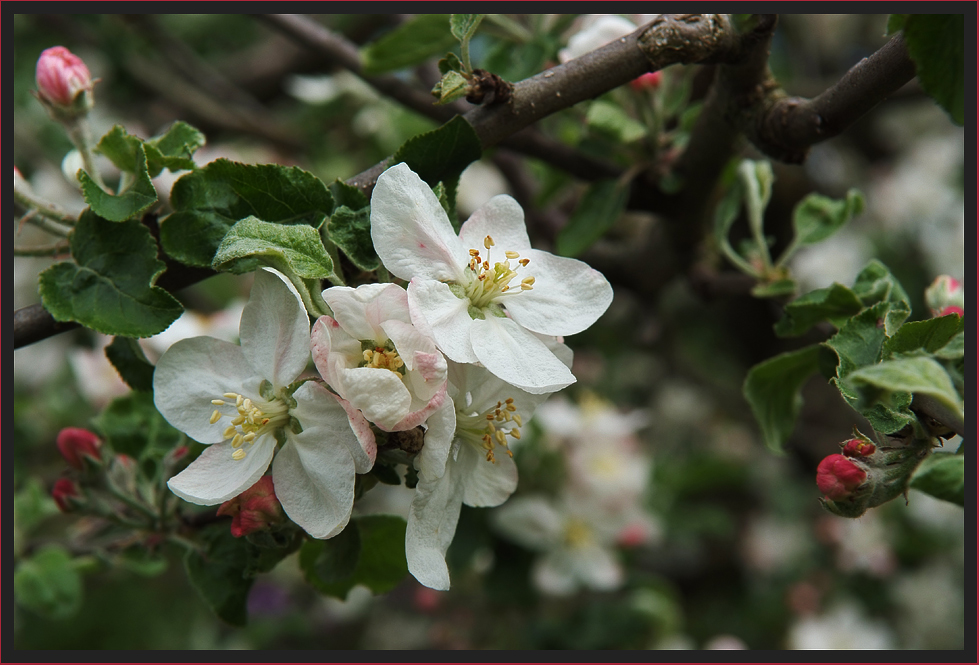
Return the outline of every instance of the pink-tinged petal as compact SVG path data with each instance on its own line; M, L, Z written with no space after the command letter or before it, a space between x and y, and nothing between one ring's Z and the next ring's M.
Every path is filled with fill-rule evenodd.
M368 367L344 369L341 373L344 390L341 395L352 405L362 411L367 419L385 431L389 431L410 412L411 396L400 375L392 370Z
M314 363L323 378L338 392L342 392L342 387L338 385L341 381L341 371L351 365L356 366L361 358L361 343L349 335L336 320L328 316L322 316L317 320L312 329L310 345Z
M312 537L323 539L332 537L341 531L349 521L353 505L355 473L354 462L345 446L321 439L314 430L291 436L273 462L273 480L276 494L286 514Z
M246 448L246 456L240 460L235 460L232 456L234 450L229 442L212 445L203 451L199 457L180 473L168 480L168 486L174 494L187 501L199 505L217 505L236 496L250 487L262 477L272 459L275 448L274 438L269 434L258 438L252 446Z
M377 451L376 439L372 429L361 411L357 409L344 399L337 397L337 401L347 414L348 422L358 442L360 450L350 449L356 465L356 473L367 473L372 468L376 459Z
M154 402L158 410L170 424L201 443L214 444L224 441L223 431L228 427L228 421L223 419L214 424L210 423L211 415L216 409L229 416L237 415L233 405L215 407L210 400L221 399L225 392L242 392L244 384L254 377L255 371L247 360L240 347L232 343L208 337L195 337L178 341L167 350L158 362L153 376ZM245 395L253 398L257 395Z
M379 176L371 197L371 235L376 252L386 268L393 274L407 281L418 276L436 280L457 281L463 277L463 269L469 258L452 227L447 215L432 191L406 164L400 163L390 168Z
M415 397L427 403L445 384L447 371L445 358L438 351L433 340L421 334L413 325L395 319L382 323L383 332L394 344L406 367L406 378Z
M267 269L257 270L249 299L242 313L239 335L243 353L259 375L271 381L276 386L284 386L294 381L305 369L309 360L309 338L310 334L309 317L295 288L280 273Z
M453 538L461 509L463 488L461 481L453 476L452 465L447 465L442 477L434 481L419 480L414 498L409 509L405 546L408 568L412 575L423 585L437 590L448 590L450 586L449 574L445 559L445 554Z
M447 399L446 403L428 418L423 448L414 459L414 466L423 480L433 481L444 474L455 433L456 421L456 412L453 403Z
M378 294L367 303L366 317L368 321L378 334L377 338L383 340L383 322L390 320L396 320L410 325L411 321L408 305L406 289L394 284L384 284Z
M412 279L408 287L408 300L413 322L422 334L432 337L438 347L448 358L461 363L478 362L470 340L470 331L473 321L468 312L470 304L469 300L456 297L446 284L432 280Z
M440 389L427 402L413 399L410 407L411 411L403 418L390 428L388 431L402 431L414 428L425 423L431 415L443 406L448 400L446 389L446 384L443 383Z
M366 319L366 307L370 297L380 291L381 284L369 284L357 289L351 287L339 286L328 288L322 292L322 296L333 312L333 317L340 326L352 337L358 340L365 340L374 339L375 332Z
M483 320L475 320L472 327L472 343L478 360L492 373L501 379L529 393L538 394L555 392L575 382L575 378L568 368L538 338L509 319L491 316Z
M490 264L503 260L505 250L520 251L531 248L531 244L526 229L523 208L509 195L497 195L475 211L462 226L459 235L460 240L465 249L473 248L479 251L484 260L487 254L484 242L486 236L491 236L495 244L489 251Z
M527 329L542 334L555 336L575 334L588 328L606 311L612 300L613 294L612 287L602 274L576 259L555 256L549 253L537 250L525 250L520 256L530 259L529 264L518 271L518 278L522 279L532 275L535 280L532 290L520 292L501 300L514 320Z
M498 447L496 450L495 461L491 462L487 460L482 452L477 450L471 445L463 444L460 449L458 459L455 464L464 480L463 503L473 507L495 507L505 502L517 487L518 477L516 465L506 453Z

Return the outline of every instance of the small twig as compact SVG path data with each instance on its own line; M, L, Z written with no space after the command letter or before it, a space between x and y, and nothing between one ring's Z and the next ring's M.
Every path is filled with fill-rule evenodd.
M66 241L62 241L53 244L43 245L27 248L14 247L14 255L26 257L41 257L65 255L70 251L70 244Z

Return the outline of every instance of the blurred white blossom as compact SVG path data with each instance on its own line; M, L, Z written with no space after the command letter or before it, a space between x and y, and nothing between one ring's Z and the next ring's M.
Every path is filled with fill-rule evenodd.
M802 618L798 620L788 630L787 648L797 650L836 649L891 649L896 647L893 634L883 621L866 618L854 604L848 602L838 604L822 615Z

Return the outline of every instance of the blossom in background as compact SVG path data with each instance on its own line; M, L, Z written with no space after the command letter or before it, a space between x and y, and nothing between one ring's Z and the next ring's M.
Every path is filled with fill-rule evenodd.
M501 505L517 487L517 469L509 449L510 441L520 438L520 427L524 426L547 395L529 393L511 386L481 367L449 363L449 394L452 400L430 418L424 445L416 460L419 479L409 512L406 536L406 553L409 571L423 585L440 590L448 590L450 582L444 555L454 535L462 504L477 507L491 507ZM555 343L554 351L568 366L571 362L570 349ZM433 435L433 431L450 434Z
M637 24L630 20L619 15L603 14L587 16L582 23L582 28L568 39L567 47L559 51L559 61L563 63L597 49L636 30ZM645 24L657 15L640 15L640 23Z
M231 499L256 484L272 462L274 490L287 515L315 538L327 538L339 532L348 522L353 503L354 473L366 473L372 467L376 450L363 448L348 422L348 412L337 397L311 380L295 386L309 360L309 318L295 289L277 271L258 270L248 304L243 309L239 331L241 346L205 336L178 341L161 357L154 374L154 401L161 414L174 426L196 440L210 445L188 468L167 482L171 490L185 500L202 505L216 505ZM277 441L282 444L276 456Z
M408 299L412 322L432 338L447 358L460 363L480 363L496 376L528 393L554 392L576 381L572 374L537 335L560 336L581 332L597 320L612 302L612 288L602 275L581 262L530 248L521 207L508 195L495 196L468 219L457 236L433 191L404 163L391 167L379 177L371 199L371 234L375 249L387 269L397 277L409 280Z
M789 628L787 642L788 649L808 650L813 649L890 649L895 648L894 636L882 621L867 619L854 604L843 603L818 616L810 616L799 619Z
M323 291L323 298L334 312L334 317L322 316L314 325L312 333L312 352L314 363L324 379L338 394L384 431L401 431L420 426L446 399L446 361L431 339L420 333L411 323L406 291L396 284L365 284L356 288L334 287Z

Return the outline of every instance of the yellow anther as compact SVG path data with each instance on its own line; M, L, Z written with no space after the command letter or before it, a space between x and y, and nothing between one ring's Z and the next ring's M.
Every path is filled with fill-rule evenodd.
M484 270L488 270L489 269L489 265L488 260L487 261L483 261L482 266Z
M491 433L492 433L496 432L496 428L492 421L487 422L487 430Z
M239 415L231 421L233 426L239 426L244 423L246 419L244 415Z
M507 259L515 259L519 258L519 254L517 252L507 250L509 251L505 251L505 255Z
M246 455L246 450L239 448L232 453L232 458L237 461L244 459Z
M510 405L514 403L514 399L512 398L507 398L505 401L506 404ZM498 401L498 405L500 404Z
M469 249L469 252L470 256L475 257L479 255L479 251L475 249Z
M215 409L210 418L210 424L213 424L217 422L222 416L221 412Z
M490 248L495 245L495 244L491 236L487 235L484 240L484 246L487 250Z
M494 433L495 438L501 445L506 446L506 440L505 433L501 430L496 430Z
M213 405L224 405L227 403L223 400L219 399L210 400Z
M531 259L525 258L523 258L519 260L519 262L522 266L526 267L530 260Z
M495 463L495 459L494 455L492 451L488 451L490 452L487 452L486 459L488 462Z
M523 426L522 419L520 415L516 413L512 414L512 419L516 422L518 426Z
M224 393L223 396L229 399L235 399L239 396L237 393L227 392L229 393Z
M236 407L241 407L244 400L243 396L239 394L235 394L236 403Z
M520 433L518 428L514 428L510 430L510 434L513 438L517 439L520 439Z
M242 406L245 411L252 411L253 409L253 405L252 401L248 398L244 398Z
M533 287L527 284L523 283L520 285L522 291L531 290L533 289Z
M223 435L224 439L228 439L234 436L237 431L235 426L231 425L224 430Z
M529 276L520 281L522 282L521 283L526 285L531 286L536 282L535 277L531 276Z
M231 444L233 448L238 448L242 445L243 441L243 437L241 433L236 433L233 438Z
M492 414L487 414L486 417L487 420L492 420L496 417Z
M507 404L506 409L507 411L512 412L516 411L516 407L511 403L512 404Z
M256 433L254 432L248 432L242 437L244 442L249 442L253 441L256 437Z

